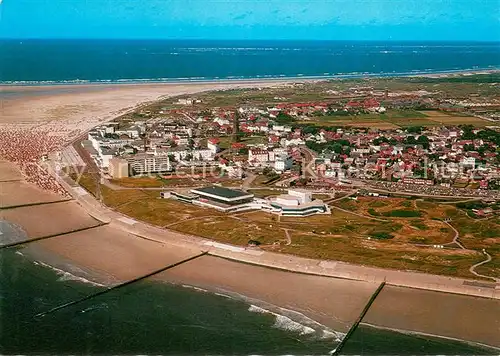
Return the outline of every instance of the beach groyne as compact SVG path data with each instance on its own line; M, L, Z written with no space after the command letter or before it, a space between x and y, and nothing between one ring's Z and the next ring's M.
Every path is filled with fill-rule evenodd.
M61 236L72 234L89 230L94 229L98 227L106 225L107 224L98 224L98 225L80 228L79 229L75 229L65 232L32 238L26 239L27 240L18 241L1 245L0 246L0 250L8 248L11 248L20 246L35 242L49 239Z
M372 295L363 309L359 316L336 348L332 353L332 355L339 355L343 348L355 331L367 313L373 303L382 290L385 285L385 282L382 282Z
M199 254L174 263L153 271L145 275L140 276L127 281L107 288L90 295L84 297L77 300L71 301L55 307L47 311L36 314L33 318L40 318L57 311L65 308L79 304L83 302L97 297L104 294L117 290L141 281L178 266L198 258L206 254L206 251Z

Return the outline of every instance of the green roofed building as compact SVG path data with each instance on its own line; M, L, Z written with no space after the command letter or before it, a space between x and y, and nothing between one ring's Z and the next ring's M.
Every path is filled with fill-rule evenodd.
M199 198L194 203L198 205L206 206L214 208L218 210L229 212L244 209L248 204L253 202L254 196L253 194L234 189L217 186L209 186L207 187L199 188L190 190L192 194L196 194Z

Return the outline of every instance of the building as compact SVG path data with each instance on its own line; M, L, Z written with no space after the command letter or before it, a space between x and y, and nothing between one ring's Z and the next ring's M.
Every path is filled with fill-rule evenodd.
M125 178L129 176L129 165L128 161L122 158L116 157L115 157L109 160L109 166L108 171L110 175L113 179L116 179Z
M169 157L165 155L156 155L145 153L140 153L133 156L127 158L127 160L134 175L135 174L141 174L158 173L171 171L172 169L170 162Z
M273 209L271 212L284 216L306 216L314 214L329 214L330 212L329 206L321 200L313 200L311 192L303 190L288 190L288 194L284 194L271 199L270 204Z
M293 158L287 154L276 157L274 164L274 169L279 172L283 172L292 168L293 162Z
M460 162L463 167L467 167L474 168L475 166L476 159L473 157L464 157Z
M231 212L245 210L254 208L252 204L254 199L254 195L243 191L217 186L210 186L206 187L191 190L192 193L199 197L192 201L193 204L213 208L220 211Z
M97 150L98 154L95 158L95 161L98 166L102 168L108 168L110 160L117 154L117 151L113 149L105 147L100 146Z
M248 160L249 164L258 166L264 164L269 161L269 153L267 150L261 149L250 149L248 153Z
M189 192L162 192L160 197L176 199L183 202L210 208L229 213L250 210L260 210L280 215L300 217L315 214L329 214L330 210L327 204L320 200L313 200L311 192L303 190L289 190L288 194L284 194L267 200L263 199L255 198L253 194L239 190L216 186L210 186L206 187L193 189Z

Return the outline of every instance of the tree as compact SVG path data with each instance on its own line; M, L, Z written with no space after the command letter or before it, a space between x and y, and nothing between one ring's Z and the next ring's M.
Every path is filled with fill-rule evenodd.
M422 127L420 126L411 126L407 128L407 132L409 133L413 133L420 134L422 131Z
M429 141L428 137L424 135L420 135L417 140L418 144L422 145L425 149L428 149L429 147Z
M465 152L466 151L473 151L475 149L474 145L470 144L464 144L463 148Z
M342 145L338 143L335 143L331 146L330 146L333 152L338 153L336 154L341 154L343 150L343 149Z
M280 112L275 119L276 122L283 124L291 123L295 121L295 119L291 116L285 113L281 112Z
M409 136L405 139L405 143L411 145L413 145L417 144L417 141L414 136Z

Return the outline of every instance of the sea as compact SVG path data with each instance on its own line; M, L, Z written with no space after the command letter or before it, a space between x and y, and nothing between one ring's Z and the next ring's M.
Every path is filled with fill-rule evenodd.
M27 40L0 39L0 82L6 84L31 84L139 82L200 81L282 78L295 77L340 78L372 75L381 76L408 75L420 73L434 73L472 70L495 69L500 68L500 42L435 42L318 41L237 41L179 40Z
M55 264L53 259L46 258L29 248L0 248L0 354L73 355L135 354L150 355L329 355L339 344L339 333L320 331L306 320L298 320L240 298L213 293L186 285L175 285L146 280L40 317L34 316L64 303L104 290L105 286L74 272L77 266ZM412 42L226 41L24 40L0 40L0 83L23 85L102 83L203 81L297 77L335 78L374 75L390 76L470 70L494 69L500 66L500 43L484 42ZM493 354L497 352L460 342L378 329L361 325L344 346L343 354L423 355L434 354ZM0 242L5 243L8 223L0 226Z

